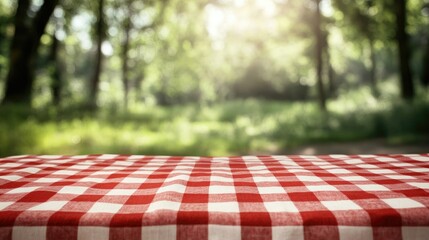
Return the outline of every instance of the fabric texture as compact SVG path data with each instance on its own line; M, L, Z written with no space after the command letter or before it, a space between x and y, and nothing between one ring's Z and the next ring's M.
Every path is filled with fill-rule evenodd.
M223 240L250 239L291 239L295 240L332 239L352 240L357 239L429 239L429 154L409 155L340 155L318 156L252 156L230 157L187 157L120 155L50 156L17 156L0 159L0 239L148 239L159 240L186 239L219 239Z

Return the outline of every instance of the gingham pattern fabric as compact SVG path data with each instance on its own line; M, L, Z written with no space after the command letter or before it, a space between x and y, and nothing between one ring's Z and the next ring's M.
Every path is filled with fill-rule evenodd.
M218 239L225 240L248 239L291 239L295 240L330 239L352 240L357 239L429 239L429 154L414 155L353 155L305 156L185 157L103 155L75 156L19 156L0 159L0 239L153 239L157 240L188 239Z

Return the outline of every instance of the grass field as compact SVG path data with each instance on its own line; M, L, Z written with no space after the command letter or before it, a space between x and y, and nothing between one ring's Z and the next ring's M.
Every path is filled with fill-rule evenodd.
M384 138L393 143L412 143L429 139L429 100L427 93L420 93L418 98L410 104L392 100L398 97L389 91L378 99L371 97L369 89L361 88L329 102L329 113L320 112L315 102L297 102L291 103L256 100L240 100L203 106L196 104L192 105L169 107L141 106L127 113L120 113L116 111L102 110L95 114L86 113L76 109L68 109L60 111L49 109L32 110L30 114L14 106L1 107L0 112L0 156L20 154L77 154L102 153L180 155L234 155L287 153L294 148L304 144L334 142L344 142L378 138Z

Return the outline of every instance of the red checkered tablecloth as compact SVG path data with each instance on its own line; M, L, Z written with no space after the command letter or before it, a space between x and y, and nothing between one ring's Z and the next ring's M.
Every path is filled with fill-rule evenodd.
M105 155L71 156L17 156L0 159L0 239L157 239L161 240L180 239L219 239L223 240L248 239L345 239L429 239L429 154L411 155L354 155L298 156L189 157Z

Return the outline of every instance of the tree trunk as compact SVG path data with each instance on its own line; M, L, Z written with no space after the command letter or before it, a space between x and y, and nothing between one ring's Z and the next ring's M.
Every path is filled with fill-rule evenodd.
M410 52L408 44L408 35L406 31L407 21L407 0L395 0L396 20L396 39L399 51L400 78L401 88L401 94L403 99L408 100L413 99L414 95L414 87L412 75L409 62L410 56Z
M130 19L126 19L125 22L124 28L125 32L125 37L122 46L122 61L123 59L122 66L122 78L124 89L124 107L126 111L128 109L129 93L129 63L128 65L129 59L128 53L129 51L130 41L131 21Z
M330 46L329 48L328 32L324 32L323 37L323 54L325 58L324 60L325 66L326 75L328 79L328 88L327 86L328 92L328 97L333 97L335 93L335 72L332 66L331 61L331 55L329 50Z
M426 46L425 53L423 57L422 67L422 71L421 82L424 87L427 88L429 87L429 36L427 36L426 41Z
M335 80L335 71L332 66L331 61L331 56L329 52L329 51L326 52L327 56L328 74L328 84L329 84L328 88L329 92L329 96L333 97L334 96L336 91Z
M320 5L321 0L316 0L316 16L314 25L315 29L316 41L316 68L317 86L319 101L320 108L324 111L326 111L326 100L323 83L323 76L322 72L323 66L323 35L321 27L322 23L321 21L322 21Z
M40 39L44 32L49 19L58 3L58 0L45 0L42 5L34 17L30 18L27 13L31 4L31 0L19 0L16 12L14 19L15 30L10 49L9 70L7 76L5 91L4 103L20 103L29 106L31 105L31 96L34 79L35 63L37 56L37 51L40 44Z
M141 101L143 99L143 95L141 87L145 77L144 70L139 70L139 72L134 81L134 87L136 91L136 99L137 101Z
M96 30L96 42L95 63L94 72L92 77L90 81L90 89L88 102L90 108L95 109L97 108L97 97L98 97L100 77L101 73L103 56L102 51L102 44L105 38L104 15L104 0L99 0L98 2L97 21L95 26Z
M376 77L377 67L376 56L374 46L374 42L371 38L369 41L370 57L371 66L370 73L370 81L372 93L374 97L378 97L379 96L379 92L377 84L377 75Z
M51 85L52 99L54 106L59 106L61 102L61 92L63 83L58 56L60 42L58 38L55 35L55 31L52 36L52 40L51 51L50 60L53 66L52 73L52 80Z

